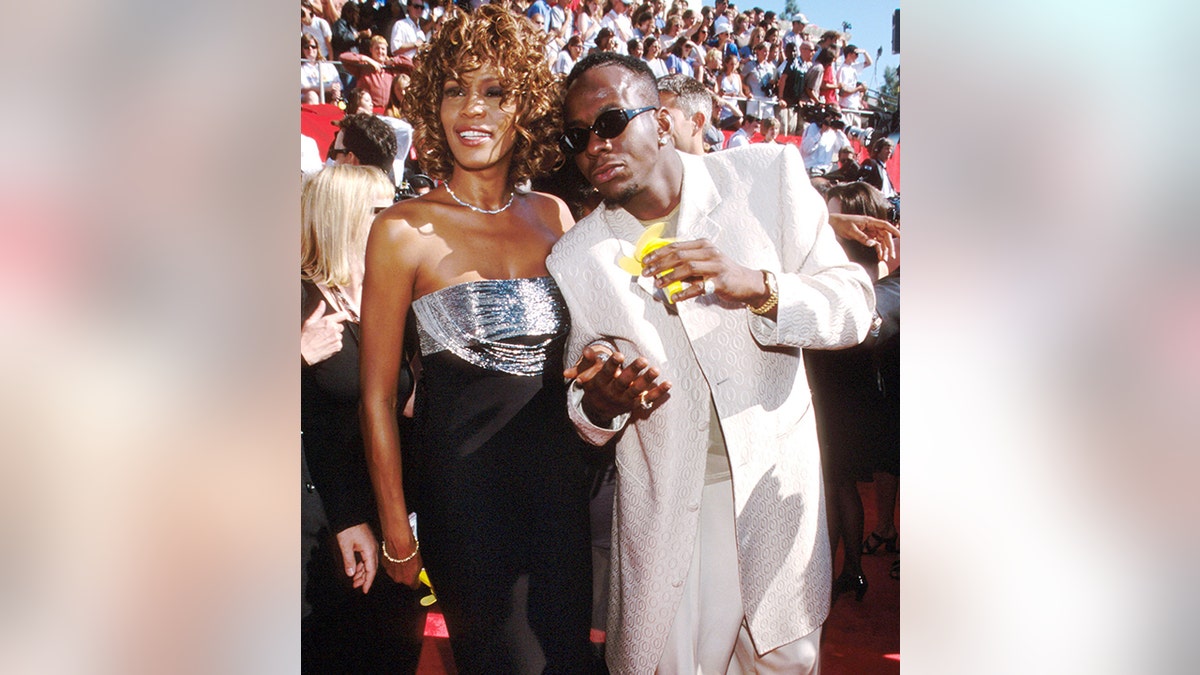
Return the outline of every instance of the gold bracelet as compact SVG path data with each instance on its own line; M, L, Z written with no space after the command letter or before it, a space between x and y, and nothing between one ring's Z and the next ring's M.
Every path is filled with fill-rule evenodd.
M776 280L774 274L768 270L762 270L764 282L770 293L769 298L761 305L757 307L747 305L748 309L753 313L757 315L765 315L778 304L778 289Z
M382 540L382 552L385 559L394 564L404 564L410 561L419 553L420 549L419 539L414 536L414 541L416 545L415 549L408 557L401 559L396 559L390 556L386 547L386 540Z

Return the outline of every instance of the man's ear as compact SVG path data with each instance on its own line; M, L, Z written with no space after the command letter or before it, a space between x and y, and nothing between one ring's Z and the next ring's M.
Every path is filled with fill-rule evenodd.
M344 163L350 165L362 165L361 161L357 157L353 152L347 151L345 153L345 159Z
M674 123L671 115L666 107L660 107L657 111L656 117L658 124L658 134L660 138L664 136L671 137Z
M697 112L692 115L690 119L694 126L694 130L692 135L702 134L705 124L705 115L701 112Z

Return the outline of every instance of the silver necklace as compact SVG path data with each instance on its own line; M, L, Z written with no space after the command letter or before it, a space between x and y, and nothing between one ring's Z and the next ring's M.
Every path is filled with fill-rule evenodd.
M458 204L478 213L492 215L498 214L508 209L514 201L515 195L515 191L511 193L508 202L503 206L497 209L493 210L482 209L464 201L456 195L450 186L447 180L444 185L448 193Z

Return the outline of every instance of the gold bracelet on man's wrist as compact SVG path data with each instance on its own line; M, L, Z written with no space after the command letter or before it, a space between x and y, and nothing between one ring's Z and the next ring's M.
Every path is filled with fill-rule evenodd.
M775 308L778 302L778 288L775 276L770 270L762 270L764 282L770 294L767 300L759 306L753 306L747 305L748 309L753 313L757 315L765 315Z

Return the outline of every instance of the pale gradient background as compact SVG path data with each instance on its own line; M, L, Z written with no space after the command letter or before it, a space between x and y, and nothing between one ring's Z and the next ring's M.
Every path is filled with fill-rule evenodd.
M19 4L9 9L10 55L38 55L13 72L2 119L8 132L0 186L0 286L7 291L0 332L0 542L0 671L15 673L255 673L299 671L296 276L298 205L295 8L293 3L109 3ZM902 4L905 289L902 664L905 673L1190 673L1197 586L1197 437L1200 325L1195 208L1184 205L1195 184L1191 40L1198 12L1163 3L991 3L971 10L953 2ZM34 76L67 72L70 86L52 88Z

